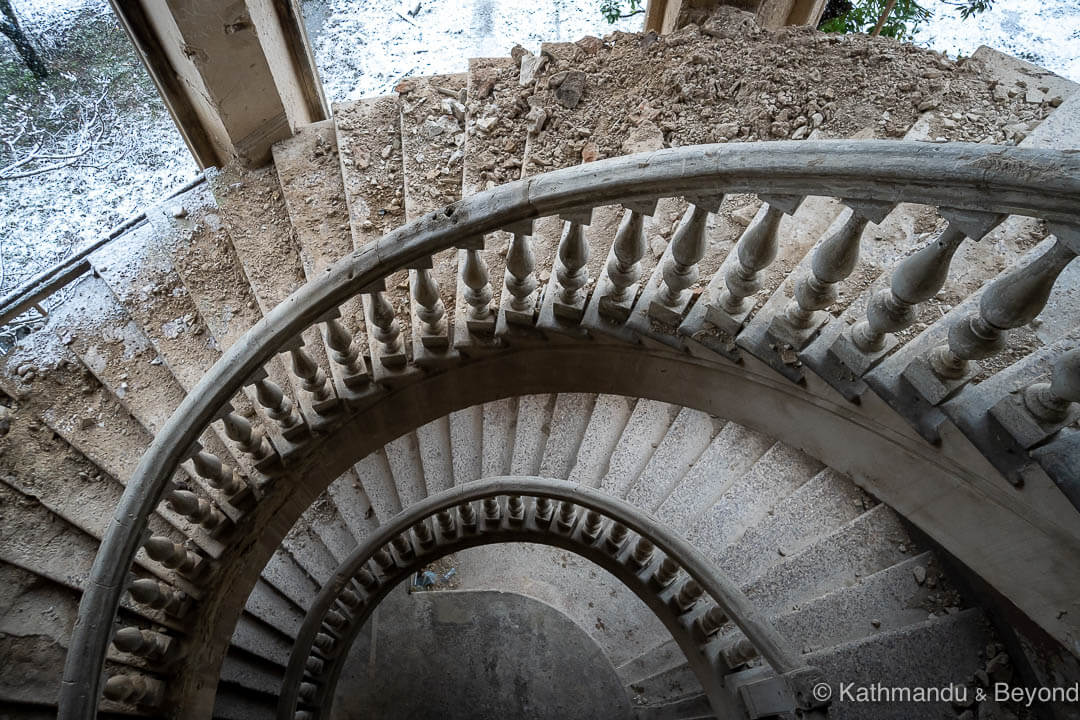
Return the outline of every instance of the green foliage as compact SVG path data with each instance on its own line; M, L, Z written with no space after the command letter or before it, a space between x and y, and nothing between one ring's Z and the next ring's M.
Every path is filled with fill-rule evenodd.
M987 11L992 7L994 0L941 0L946 4L959 8L959 13L962 19L967 19L974 15Z
M819 27L822 31L846 33L870 33L888 4L888 0L854 0L849 11L823 22ZM882 28L881 35L902 40L911 37L920 25L930 19L932 12L914 0L897 0L896 4Z
M601 0L600 5L600 11L604 18L610 23L614 23L618 20L642 13L644 10L641 6L643 0Z

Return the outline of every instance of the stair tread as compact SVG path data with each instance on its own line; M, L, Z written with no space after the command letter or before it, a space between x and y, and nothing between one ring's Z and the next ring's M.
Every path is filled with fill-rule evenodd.
M377 517L380 522L385 522L402 511L402 504L384 448L370 454L355 464L354 469Z
M729 421L713 439L694 465L655 512L669 527L688 528L715 503L732 482L746 473L775 443L770 437Z
M547 438L551 431L553 410L556 395L523 395L518 398L517 419L514 436L510 471L511 475L535 476L539 473Z
M583 393L561 393L556 396L550 422L550 432L544 445L539 472L540 476L561 479L568 479L584 437L592 411L598 399L598 395Z
M716 558L727 546L736 541L751 527L758 523L774 506L811 479L822 467L820 462L797 450L781 443L776 443L745 474L733 481L710 508L704 512L689 532L689 536L710 558Z
M634 400L620 396L599 394L590 414L584 435L578 448L576 457L572 465L570 476L571 481L594 487L598 486L608 469L608 460L617 445L625 427L634 410Z
M351 533L358 541L363 539L377 527L378 523L372 504L363 487L355 469L349 469L330 484L327 491L333 499L343 519Z
M707 413L684 407L680 410L643 470L630 489L626 497L627 501L653 515L707 448L718 429L717 424Z
M336 564L341 564L349 557L358 544L357 540L346 525L330 493L322 493L300 518L300 522L304 523L318 536Z
M692 670L686 662L661 671L654 675L634 682L627 686L636 707L664 705L699 695L703 693L703 688Z
M483 424L481 477L485 478L501 476L510 473L517 416L517 398L508 398L483 404Z
M451 440L450 417L444 416L417 428L416 433L419 456L427 494L433 494L445 491L454 485L454 473Z
M786 556L791 556L813 541L829 534L856 518L873 505L873 501L847 478L829 469L825 469L775 506L770 514L745 532L743 536L726 548L715 562L734 582L742 584L749 581Z
M393 478L399 500L403 509L421 500L428 495L423 470L420 460L418 444L415 433L407 433L386 444L384 450Z
M634 410L623 431L617 445L611 454L607 471L600 483L600 490L623 498L645 468L653 453L663 439L679 410L677 406L653 400L642 399L637 401Z
M454 484L458 485L479 479L482 475L483 431L483 407L478 405L454 412L449 415L449 424Z

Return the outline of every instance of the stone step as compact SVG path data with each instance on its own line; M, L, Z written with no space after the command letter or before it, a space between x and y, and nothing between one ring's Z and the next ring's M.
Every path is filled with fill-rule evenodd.
M618 667L617 671L624 684L629 685L655 675L667 669L686 662L684 654L674 639L670 637L624 664Z
M938 564L930 553L923 553L863 578L853 586L841 588L803 605L796 611L778 616L773 621L774 627L796 647L805 653L918 624L926 620L929 613L946 614L946 608L962 608L959 595L948 587Z
M444 416L417 428L416 433L420 460L426 488L428 494L435 494L451 488L454 484L454 474L451 429L449 416Z
M288 551L278 549L271 556L261 574L263 579L291 601L298 609L306 610L317 595L320 588L304 570Z
M426 497L428 493L425 481L424 469L421 462L416 433L408 433L386 444L384 450L393 478L402 510Z
M357 476L366 495L370 500L374 514L380 523L388 521L402 510L402 504L385 449L385 447L368 455L354 466Z
M227 350L260 320L262 315L209 187L203 185L147 211L147 220L155 231L151 238L158 250L169 257L220 351ZM302 392L297 379L285 367L280 358L275 358L264 365L267 376L287 394L291 391L293 397L308 415L312 415L309 398Z
M295 639L304 620L304 614L303 610L293 605L288 599L262 580L257 580L245 602L245 610L288 637Z
M679 411L677 406L657 401L642 399L637 401L632 414L625 426L618 442L611 454L606 471L599 485L601 491L620 497L624 497L645 468L656 449L664 438Z
M827 676L862 688L878 684L891 688L947 688L954 683L966 687L968 697L974 700L974 688L967 686L969 679L986 663L985 650L993 639L988 624L981 610L970 610L934 619L852 643L841 645L811 655L805 658ZM838 688L834 688L834 699L829 708L829 717L873 720L899 720L913 717L948 720L957 717L957 710L948 702L907 703L903 702L854 702L841 697ZM934 662L927 662L927 648L933 648Z
M539 476L561 479L568 479L580 450L590 418L599 396L585 393L561 393L556 396L552 410L548 436L543 448L543 455L540 463Z
M23 341L0 359L0 389L18 400L29 426L39 420L97 467L122 484L126 484L151 440L150 436L108 390L82 364L51 330L46 328ZM179 543L190 537L205 551L215 554L220 551L220 543L210 538L201 528L196 529L183 517L162 504L153 514L175 529L161 533ZM180 470L176 478L183 482L187 474Z
M635 708L634 720L709 720L715 718L707 696L701 693L668 704Z
M292 639L246 614L240 617L231 638L231 645L283 668L287 666L292 647Z
M378 520L370 499L367 495L355 469L349 469L330 484L327 491L333 500L342 519L351 534L357 541L361 541L378 527Z
M630 683L627 688L636 707L647 706L661 706L702 694L703 690L700 683L688 664L684 662L664 670L652 676Z
M723 423L702 412L688 408L681 408L645 467L628 492L625 499L648 513L653 514L697 462L721 427Z
M449 418L454 485L458 485L480 479L482 475L483 427L483 406L477 405L450 413Z
M101 277L153 345L161 359L185 391L190 392L218 359L221 353L197 307L168 256L154 237L155 229L149 224L144 224L117 238L89 257L96 274ZM245 392L235 395L232 401L236 413L250 420L256 419L271 438L280 438L276 425L255 402L253 389L245 387ZM254 469L244 454L234 450L233 457L249 475L254 475Z
M498 58L472 58L469 62L465 108L465 139L461 197L467 198L476 193L519 178L526 139L526 117L528 108L522 95L528 93L519 87L517 62L511 57ZM505 263L511 237L509 232L498 232L487 235L484 250L479 253L488 268L495 303L500 309L500 323L496 332L503 336L507 333L505 311L512 298L505 285ZM473 336L465 352L479 352L477 337ZM538 262L535 272L552 267ZM521 324L511 324L509 329L522 328ZM532 315L530 311L521 311L526 315ZM454 328L460 334L460 326Z
M852 521L876 503L845 477L830 469L825 469L775 506L766 517L749 529L736 541L723 550L716 560L716 566L723 569L735 583L744 584L761 575L771 566L796 553L816 540L830 534L847 523Z
M213 720L252 720L256 718L272 717L277 707L277 698L273 695L258 693L234 685L223 685L220 691L216 694L213 711Z
M553 414L556 395L526 395L518 398L517 419L513 444L510 474L531 476L539 474L547 440L552 428Z
M634 400L621 396L601 394L597 398L588 419L588 423L571 467L569 480L593 487L598 487L608 471L609 461L635 408Z
M280 692L281 684L284 674L284 669L256 658L251 657L242 652L232 651L227 654L223 660L221 667L219 693L231 685L247 690L261 693L274 697Z
M82 363L151 436L159 433L187 394L158 356L156 350L136 322L117 301L103 280L89 275L73 286L69 297L51 316L49 326L65 345L77 355ZM178 477L196 488L235 520L239 513L229 506L225 497L196 474L191 463L185 463ZM223 431L215 425L201 434L199 441L203 448L228 465L238 466Z
M459 74L407 78L395 88L399 92L405 212L406 221L410 222L459 200L462 195L463 162L465 139L465 99L467 74ZM441 366L455 361L457 344L468 342L468 332L458 335L459 327L463 329L466 315L458 269L458 250L450 247L431 258L430 279L434 281L443 304L441 316L422 321L421 316L433 311L438 315L437 303L427 310L416 299L415 292L410 293L413 353L414 361L423 366ZM419 282L422 269L410 269L409 276L411 286Z
M284 206L278 203L278 214L285 208L292 228L292 238L297 254L282 258L289 270L281 274L299 286L320 276L323 270L352 251L353 246L333 121L327 120L302 127L290 138L273 146L274 164ZM322 368L328 378L332 378L339 394L345 394L347 390L340 366L327 361L332 350L325 346L320 330L310 327L303 336L305 348ZM340 322L353 337L359 349L367 346L361 303L353 298L339 307ZM273 258L268 253L259 260L264 267L272 267ZM288 282L282 281L282 290Z
M721 496L735 480L744 475L774 444L773 439L730 421L720 431L675 488L656 511L656 516L670 527L686 529L692 527L699 517L716 503Z
M346 524L330 493L322 493L304 513L299 520L315 533L329 552L336 564L343 563L357 546L360 539L354 536Z
M510 473L516 431L518 398L508 398L483 404L483 424L481 478L502 476Z
M821 470L821 463L805 454L781 443L777 443L754 464L748 472L730 484L713 506L708 509L688 532L688 536L695 545L711 559L719 557L728 545L739 540L747 530L762 521L767 513Z
M313 529L301 522L297 522L289 531L281 543L281 548L290 553L299 566L310 576L319 587L327 583L336 570L338 564L331 553Z
M745 594L761 611L776 614L835 590L856 583L859 579L906 560L914 548L897 515L884 505L878 505L836 531L770 568L744 587Z

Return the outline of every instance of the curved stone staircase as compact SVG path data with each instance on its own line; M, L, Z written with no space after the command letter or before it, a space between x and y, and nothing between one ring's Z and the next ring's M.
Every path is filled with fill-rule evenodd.
M59 695L80 718L98 704L69 682L60 687L81 599L126 552L99 542L131 525L129 497L151 508L116 616L100 716L293 717L277 696L299 681L285 669L308 610L341 565L371 534L421 500L475 480L511 475L569 480L626 501L686 539L745 594L805 662L836 682L959 686L1012 680L1015 671L977 596L964 592L939 544L1075 653L1075 623L1061 608L1076 577L1032 598L1007 581L1013 565L984 554L961 532L935 532L954 513L957 528L987 523L1028 552L1007 559L1068 569L1079 539L1074 490L1059 478L1076 477L1076 197L1075 159L1004 154L947 157L950 169L1006 172L1021 165L1046 185L1042 206L1013 190L1002 210L1042 207L1005 218L941 179L939 209L934 193L906 180L862 197L854 182L822 180L822 193L796 192L771 178L767 160L746 183L730 178L563 204L554 197L579 175L558 176L528 215L479 227L469 205L450 206L503 183L613 155L722 140L907 134L908 139L1019 141L1030 149L1073 146L1080 99L1072 84L986 52L972 68L886 41L790 33L786 39L832 60L876 57L923 67L909 129L896 117L860 131L821 97L777 113L746 98L753 120L738 119L701 72L710 65L696 54L777 41L724 15L666 38L618 34L469 62L468 74L405 80L397 95L335 106L335 120L303 128L274 149L274 167L208 171L206 183L147 212L141 224L90 257L94 272L76 283L48 323L2 358L0 699L15 717L53 716ZM471 549L454 557L460 588L502 589L543 600L598 643L641 718L708 718L714 711L679 647L644 603L575 556L526 544ZM753 718L769 714L768 667L728 621L708 635L744 649L729 656L725 684ZM1006 350L968 353L952 338L982 297L1014 299L995 328L1016 328ZM971 704L868 704L833 702L827 717L964 717ZM347 261L386 254L394 272L315 303L301 291L340 282ZM657 90L657 112L630 69L660 62L692 72ZM1055 288L1050 300L993 291L1017 265ZM192 414L218 372L244 373L230 401ZM1046 379L1037 392L1052 411L1035 421L1009 404L1010 393ZM267 328L306 327L253 365L245 352L261 352ZM833 151L859 164L859 144L819 146L806 166L826 166ZM182 423L198 424L196 445L154 452ZM441 241L411 250L409 235L378 239L406 222ZM590 182L665 167L663 151ZM163 503L141 489L158 468L170 475ZM946 342L955 374L934 374L930 351ZM493 217L520 200L509 189L483 206ZM929 167L947 145L911 145ZM993 117L973 108L1005 86ZM106 622L84 601L82 630ZM617 55L622 80L600 87ZM905 162L894 146L879 146L884 162ZM875 117L891 98L866 96ZM1033 528L1009 525L1010 504Z

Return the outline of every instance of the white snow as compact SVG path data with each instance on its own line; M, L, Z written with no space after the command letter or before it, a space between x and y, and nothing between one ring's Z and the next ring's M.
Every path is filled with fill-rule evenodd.
M916 33L915 42L949 54L954 57L958 54L969 56L982 44L1030 61L1076 82L1080 82L1080 0L996 0L991 10L964 20L959 17L957 9L939 1L933 3L935 17Z

